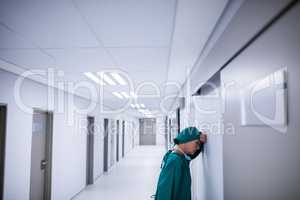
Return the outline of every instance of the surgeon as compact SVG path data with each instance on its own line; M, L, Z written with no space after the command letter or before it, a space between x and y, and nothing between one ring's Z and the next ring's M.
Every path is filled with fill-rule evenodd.
M206 142L207 138L206 134L201 133L197 128L193 127L188 127L181 131L178 135L174 140L175 145L173 149L168 151L165 155L162 162L161 171L158 182L157 187L156 193L154 196L156 200L191 200L191 188L190 161L198 156L202 150L203 146Z

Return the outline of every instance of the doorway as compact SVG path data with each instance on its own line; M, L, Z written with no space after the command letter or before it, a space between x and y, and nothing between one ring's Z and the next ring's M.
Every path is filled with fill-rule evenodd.
M6 117L7 107L4 105L0 105L0 185L0 200L2 200L4 199L3 195L4 187L4 178L5 172L4 174L5 164L5 152L6 134Z
M108 170L108 121L109 123L108 119L104 119L104 157L103 155L104 161L103 163L104 167L103 165L104 172L107 172Z
M52 140L53 118L53 113L45 111L34 110L33 115L32 138L31 155L31 166L30 189L30 200L51 200L51 180L52 158Z
M139 119L140 125L140 145L156 145L156 119L150 118Z
M94 167L93 168L94 164L94 117L88 116L87 119L87 151L86 170L86 185L89 185L94 183L93 171Z

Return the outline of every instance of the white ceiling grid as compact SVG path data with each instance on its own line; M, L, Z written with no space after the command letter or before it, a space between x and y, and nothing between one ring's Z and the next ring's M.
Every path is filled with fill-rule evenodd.
M66 81L77 81L85 79L84 72L96 72L112 68L126 71L136 85L146 81L151 81L160 86L169 80L177 80L182 84L184 80L184 66L191 66L196 59L228 0L213 0L209 1L199 0L87 0L53 0L49 1L29 0L24 1L12 0L0 0L0 56L1 62L0 67L19 74L20 68L29 69L44 69L52 67L65 72ZM111 91L122 91L126 87L118 86L108 86L105 90L106 100L113 106L120 105L120 100L113 95ZM145 106L153 109L158 107L160 98L143 99ZM5 63L15 64L15 68L9 67Z

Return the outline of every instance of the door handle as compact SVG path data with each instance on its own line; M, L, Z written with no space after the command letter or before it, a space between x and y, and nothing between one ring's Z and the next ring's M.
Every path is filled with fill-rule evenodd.
M42 160L41 163L41 170L44 170L46 167L48 162L46 160Z

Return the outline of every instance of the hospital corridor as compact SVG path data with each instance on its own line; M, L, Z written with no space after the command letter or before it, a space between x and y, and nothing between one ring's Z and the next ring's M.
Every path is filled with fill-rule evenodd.
M159 174L159 168L156 166L160 166L162 155L163 157L164 148L158 148L155 146L148 145L150 146L140 146L135 149L129 153L128 157L119 163L116 167L112 168L111 172L103 176L102 180L97 181L94 185L90 186L80 193L73 199L78 200L90 199L89 200L97 199L101 196L108 200L121 199L126 199L130 200L139 199L149 199L155 193L156 178Z
M300 32L300 0L0 0L0 200L300 200L300 195Z

